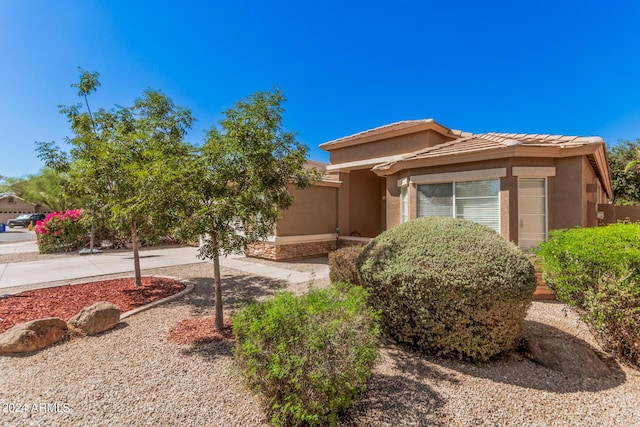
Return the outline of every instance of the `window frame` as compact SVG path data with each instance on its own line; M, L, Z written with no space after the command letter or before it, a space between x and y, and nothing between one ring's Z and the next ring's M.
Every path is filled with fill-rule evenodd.
M452 213L451 218L458 218L456 199L456 184L461 183L485 181L495 181L498 185L498 190L496 196L468 196L462 197L462 199L483 198L497 198L497 228L489 227L495 230L496 232L501 233L502 218L501 217L501 205L500 188L501 180L499 177L495 178L479 178L477 179L472 179L458 180L443 182L435 182L420 184L416 184L416 218L419 218L420 206L418 193L420 192L419 187L425 185L450 184L452 187L452 192L451 201Z
M400 222L401 224L405 223L409 221L409 213L410 209L409 198L409 185L401 185L400 202Z

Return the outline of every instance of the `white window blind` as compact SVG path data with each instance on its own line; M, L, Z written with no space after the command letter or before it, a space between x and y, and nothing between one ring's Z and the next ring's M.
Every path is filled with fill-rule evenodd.
M489 227L499 232L499 217L500 213L499 206L499 180L474 181L418 185L417 191L418 195L417 203L418 207L417 216L445 216L470 220Z

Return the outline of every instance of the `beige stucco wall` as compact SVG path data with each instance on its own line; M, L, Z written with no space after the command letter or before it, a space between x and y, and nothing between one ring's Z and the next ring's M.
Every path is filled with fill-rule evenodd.
M562 158L555 159L554 164L556 168L556 176L548 179L548 221L549 229L560 229L586 225L586 209L582 208L583 200L583 177L582 172L583 160L581 156L576 157Z
M451 173L500 168L506 168L506 176L500 179L500 231L503 237L517 244L519 228L518 203L518 177L513 175L513 167L555 167L555 176L547 176L547 221L549 230L582 226L595 225L596 205L603 197L597 186L598 181L587 159L583 155L566 158L509 158L408 170L383 178L366 169L340 172L341 187L314 186L305 190L290 189L296 198L293 206L284 212L276 228L276 236L298 236L334 233L338 226L341 237L356 234L362 237L374 237L386 229L394 227L400 223L400 189L397 184L400 179L418 175L441 173ZM412 183L409 187L409 219L415 219L417 206L416 186Z
M339 179L342 183L338 195L338 222L339 234L348 236L351 232L350 218L351 194L351 176L350 172L339 172Z
M388 156L408 153L436 145L453 139L431 130L428 130L411 134L347 147L330 150L330 162L332 165Z
M507 176L500 179L500 230L503 237L517 244L519 228L518 205L518 177L512 175L512 166L539 167L556 167L556 176L547 178L548 228L553 229L573 227L578 225L587 226L589 222L588 213L593 206L594 214L598 193L587 193L587 183L593 183L597 181L592 169L583 156L567 158L512 158L428 168L420 168L395 174L386 178L386 203L387 229L400 224L400 188L396 185L400 179L414 175L438 173L449 173L498 168L507 168ZM409 185L409 218L413 220L416 216L416 185ZM586 203L594 203L592 207Z
M362 237L374 237L381 233L383 229L382 218L382 210L384 205L383 194L384 187L382 187L384 180L369 170L356 170L350 172L350 210L349 217L350 229L349 234L344 233L341 228L341 235L349 235L355 233Z
M338 188L334 187L321 186L313 185L315 186L302 190L290 186L289 191L295 198L293 205L288 209L282 212L281 217L276 225L275 236L291 236L325 234L334 233L337 225L337 194Z

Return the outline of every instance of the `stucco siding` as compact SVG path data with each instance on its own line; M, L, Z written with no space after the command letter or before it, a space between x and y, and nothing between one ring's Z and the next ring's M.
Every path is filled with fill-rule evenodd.
M585 225L586 219L586 214L583 222L583 211L586 212L582 207L583 199L583 190L582 171L583 161L582 157L570 157L566 158L560 158L555 160L556 170L556 176L549 179L549 194L548 198L549 208L549 229L559 229L568 228Z
M275 232L276 236L286 236L309 235L335 233L337 222L337 194L338 188L333 187L313 186L303 190L290 187L289 191L295 198L293 205L288 209L282 212L281 217L277 224Z
M350 218L351 212L350 213L351 201L350 197L351 187L351 173L347 172L339 172L339 178L342 183L341 187L339 188L338 209L338 222L339 234L348 236L351 232Z
M383 202L381 183L383 179L379 177L372 172L367 170L359 170L350 172L350 233L356 233L362 237L374 237L381 233L383 228L381 224L382 217L381 212Z
M444 136L441 134L431 130L424 131L402 136L395 137L379 141L371 142L364 144L335 149L330 152L330 163L334 165L344 163L408 153L436 145L440 143L448 141L452 139Z

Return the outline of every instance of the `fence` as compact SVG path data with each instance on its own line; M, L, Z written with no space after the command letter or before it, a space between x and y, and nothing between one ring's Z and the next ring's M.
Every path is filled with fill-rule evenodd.
M640 221L640 205L620 206L609 204L598 204L596 216L598 226L605 225L627 220L633 222Z

